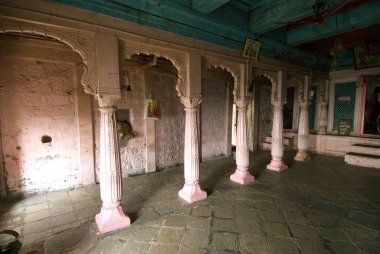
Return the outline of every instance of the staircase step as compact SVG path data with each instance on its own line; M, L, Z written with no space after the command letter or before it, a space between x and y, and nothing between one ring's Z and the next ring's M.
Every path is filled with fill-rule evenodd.
M349 164L354 165L365 167L380 168L380 156L376 155L368 154L357 153L353 152L350 152L345 155L345 162Z
M364 154L375 155L380 156L380 146L368 144L360 144L359 143L352 145L350 148L350 152Z

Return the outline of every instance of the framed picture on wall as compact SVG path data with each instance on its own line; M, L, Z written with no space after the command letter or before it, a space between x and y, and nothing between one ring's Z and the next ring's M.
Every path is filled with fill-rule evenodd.
M357 69L362 69L371 67L380 66L380 48L379 46L371 45L361 45L354 48L353 51L355 67Z
M245 58L247 58L253 60L257 60L259 53L261 45L261 42L251 39L246 38L245 45L244 47L242 56Z

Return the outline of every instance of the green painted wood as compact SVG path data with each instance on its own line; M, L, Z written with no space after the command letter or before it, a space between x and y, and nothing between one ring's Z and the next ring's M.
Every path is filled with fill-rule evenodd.
M309 125L309 129L314 130L315 128L315 120L316 108L317 86L312 86L311 89L312 94L313 92L313 96L310 103L308 118Z
M193 9L206 14L210 13L223 5L230 1L231 0L212 0L214 1L206 0L192 0L192 5Z
M356 82L351 82L347 83L338 83L335 85L334 108L334 112L333 129L336 130L338 129L339 121L347 119L352 121L352 126L351 131L355 130L354 129L355 104L356 90Z
M287 39L287 43L291 45L298 45L309 42L329 37L335 35L353 31L363 28L378 24L380 23L380 1L376 0L362 5L357 8L349 10L345 12L338 13L337 15L331 16L325 19L324 23L327 24L325 28L315 25L308 25L291 30L288 33Z

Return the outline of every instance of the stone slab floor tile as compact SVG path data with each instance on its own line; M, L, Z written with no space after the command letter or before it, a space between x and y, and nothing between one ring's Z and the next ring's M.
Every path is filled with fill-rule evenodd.
M243 220L237 219L236 222L237 232L242 233L246 233L261 234L263 233L262 229L258 221L256 220Z
M319 237L316 231L313 226L309 225L305 225L289 224L289 227L293 236L300 239L318 239Z
M237 249L237 236L236 234L228 233L215 233L212 235L212 239L211 248L220 250L229 251L236 251Z
M376 237L375 236L371 231L366 228L356 228L346 227L343 229L352 241L357 242L365 242L376 241Z
M217 219L216 217L213 221L213 224L212 229L214 232L217 231L232 232L232 233L236 232L235 220L227 219Z
M317 239L302 239L298 241L301 251L301 253L306 254L329 254L329 252L326 248L321 240Z
M302 225L311 224L311 223L307 217L306 217L301 213L287 212L285 212L283 213L286 221L290 224L297 224Z
M163 245L153 244L155 245L151 245L147 253L150 254L166 254L173 253L173 254L178 252L178 246L170 245Z
M235 214L236 212L236 218L239 219L249 219L253 220L254 219L258 219L259 217L259 215L258 210L254 209L236 209Z
M361 253L361 252L356 245L355 245L350 242L333 241L335 242L328 243L328 244L332 250L336 253L353 254L357 254Z
M297 246L295 242L292 238L273 237L269 237L267 238L269 253L274 254L290 254L299 253L298 247Z
M27 223L41 220L43 219L47 219L49 216L49 210L45 210L41 211L32 213L28 213L24 218L24 222Z
M251 234L244 234L244 233L239 235L238 240L238 248L239 252L243 253L256 254L266 254L268 253L267 244L265 239L263 236Z
M156 243L161 244L172 244L179 245L179 244L182 239L185 229L171 228L167 228L163 227L159 232L156 239Z
M317 226L332 226L334 225L333 221L328 215L320 213L310 213L307 215L310 220L312 223L313 224Z
M181 245L185 247L189 247L194 248L194 247L199 248L207 248L207 247L209 243L210 232L209 231L197 230L188 229L185 233L183 239L181 243Z
M214 209L214 215L216 218L233 219L235 217L234 214L234 209L230 208L216 207Z
M210 231L211 227L211 218L196 217L192 217L190 221L188 227L192 229L201 229Z
M124 242L120 248L120 253L125 254L145 254L148 252L150 245L149 243L138 242L132 241L126 241L128 242Z
M175 227L179 227L186 228L191 219L191 216L178 214L171 214L167 219L164 224L166 226Z
M139 226L134 226L136 227L129 237L130 237L130 240L145 242L150 242L155 240L157 236L160 229L161 228L148 226L143 226L137 225ZM127 240L129 239L124 239Z
M209 207L193 207L191 213L192 217L193 216L210 217L211 215L211 211L213 210Z
M323 227L317 227L317 230L320 236L324 239L326 239L332 241L349 241L348 237L347 236L343 230L339 228Z
M181 247L183 248L180 248L179 254L207 254L208 252L208 250L207 249L195 248Z
M286 220L285 219L281 212L276 208L277 209L272 210L259 210L259 216L262 221L266 222L270 222L285 223Z
M271 236L281 236L285 237L290 236L290 233L287 224L277 223L264 223L264 229L267 234Z

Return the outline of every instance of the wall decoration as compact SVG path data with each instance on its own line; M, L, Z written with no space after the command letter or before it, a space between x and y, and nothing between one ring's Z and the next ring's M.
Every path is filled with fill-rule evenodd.
M343 119L339 121L338 128L338 135L344 135L349 136L352 128L352 120L350 119Z
M155 99L145 99L145 118L151 118L158 119L159 115L158 106L158 101Z
M251 39L246 38L244 49L243 51L243 55L242 55L244 58L248 58L252 60L257 60L259 52L261 46L261 42Z
M360 69L378 66L380 66L380 48L379 46L369 45L360 45L362 46L358 46L353 49L354 60L356 69Z

